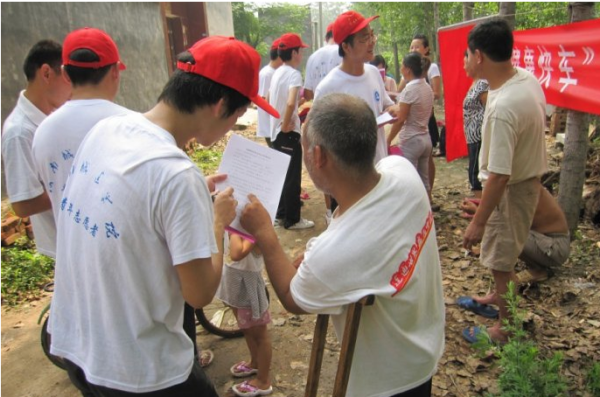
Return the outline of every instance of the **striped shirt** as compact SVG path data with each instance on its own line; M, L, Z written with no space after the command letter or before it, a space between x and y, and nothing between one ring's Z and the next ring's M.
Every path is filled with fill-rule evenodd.
M481 142L481 129L484 117L485 107L479 99L482 94L488 91L489 87L487 80L480 79L470 88L463 102L463 109L464 131L467 143L470 144Z

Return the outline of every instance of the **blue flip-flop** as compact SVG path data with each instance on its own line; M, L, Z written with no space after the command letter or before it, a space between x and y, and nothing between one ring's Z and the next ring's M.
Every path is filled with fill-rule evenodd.
M489 334L488 336L485 332L485 327L473 326L475 327L468 327L463 330L462 333L463 338L469 343L472 344L477 342L478 340L478 336L485 333L488 339L489 339ZM472 333L471 331L472 328Z
M456 300L456 304L460 307L487 318L494 319L498 318L499 314L498 310L486 304L481 304L476 301L471 297L461 296Z

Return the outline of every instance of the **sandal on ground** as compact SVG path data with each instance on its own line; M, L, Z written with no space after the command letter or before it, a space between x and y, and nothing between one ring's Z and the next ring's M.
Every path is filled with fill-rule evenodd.
M524 270L516 274L519 284L524 285L529 284L533 284L541 282L548 280L549 276L548 272L547 272L542 276L535 276L528 270Z
M252 385L247 381L242 382L242 383L232 386L232 390L237 396L246 397L263 396L270 395L273 391L272 385L267 389L260 389L257 387Z
M481 201L481 199L480 198L468 197L465 199L471 202L476 205L479 205Z
M498 310L486 304L482 304L476 301L471 297L465 296L461 296L456 300L456 304L460 307L481 316L492 319L498 318L499 314Z
M213 362L214 358L214 353L210 350L202 350L200 355L199 358L200 365L203 369L204 368L208 366Z
M463 338L469 343L472 344L476 343L480 339L479 335L484 335L484 338L490 340L488 341L493 341L487 332L486 327L475 326L473 327L468 327L463 330L462 333Z
M249 364L244 361L237 363L230 368L230 371L233 376L239 378L247 377L256 374L258 371L258 369L252 368L247 365Z

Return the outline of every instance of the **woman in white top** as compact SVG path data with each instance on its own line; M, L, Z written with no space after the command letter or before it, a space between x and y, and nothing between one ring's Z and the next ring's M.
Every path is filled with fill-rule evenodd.
M429 181L429 159L432 149L432 144L429 136L428 123L432 111L433 101L433 91L425 80L425 74L430 62L428 58L424 57L419 52L411 52L404 57L401 67L401 72L406 85L404 89L399 95L397 100L398 104L397 120L393 125L390 133L387 138L388 148L396 136L400 131L399 140L396 151L411 162L416 168L431 199L431 191Z

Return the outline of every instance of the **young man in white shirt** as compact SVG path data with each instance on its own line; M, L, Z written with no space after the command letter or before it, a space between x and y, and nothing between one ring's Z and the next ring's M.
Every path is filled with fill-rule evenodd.
M345 93L356 96L366 101L376 117L383 113L387 108L392 107L393 103L386 91L384 83L377 68L367 63L374 59L374 49L376 41L376 36L368 24L379 16L366 18L356 11L348 11L338 16L333 25L333 39L339 45L338 50L343 59L341 65L333 69L318 85L315 92L315 99L330 93ZM388 155L387 151L384 127L380 127L377 131L378 139L376 153L374 159L375 163ZM331 212L336 208L335 200L326 199L326 219L329 224L331 217Z
M86 395L121 396L127 393L150 393L162 396L200 395L217 396L214 387L194 358L193 344L183 328L184 301L195 307L202 307L212 300L220 281L222 266L224 228L234 219L236 204L231 187L220 193L212 204L211 196L216 178L206 178L182 149L192 138L207 147L227 133L252 101L276 117L277 113L258 94L259 53L246 44L229 37L212 36L198 42L178 58L177 69L168 81L155 106L145 114L131 113L106 118L92 128L80 145L60 205L57 246L56 287L52 302L52 354L64 357L71 381Z
M304 97L307 101L314 99L314 92L317 86L328 73L342 62L342 58L339 54L338 47L333 38L333 22L327 27L326 38L325 36L326 45L320 48L310 56L307 62L305 73L306 77L304 85Z
M281 114L281 119L271 118L271 138L274 149L286 154L291 157L282 192L276 216L277 222L282 224L286 229L295 230L305 229L314 227L314 222L301 217L301 203L300 199L302 164L302 150L300 142L300 120L298 114L299 92L302 85L302 77L297 68L302 60L302 48L308 47L296 33L286 33L280 37L279 54L284 64L275 71L272 78L269 95L269 103Z
M328 229L319 236L310 240L302 257L293 262L288 259L270 222L269 215L254 195L249 196L250 203L242 212L241 224L253 235L264 256L267 272L280 301L288 311L299 314L312 313L331 315L338 338L342 338L347 306L368 295L375 295L375 305L363 308L346 396L355 397L373 396L426 397L431 396L432 378L444 348L444 302L441 271L434 223L426 191L414 167L401 156L390 156L374 164L377 126L373 112L362 99L346 94L331 94L315 100L302 134L305 165L316 187L324 192L339 198L339 206Z
M482 128L482 145L480 155L480 178L485 182L480 204L464 235L463 246L468 249L481 242L481 263L490 269L494 278L496 291L485 297L476 299L479 304L497 304L499 308L499 322L486 330L493 341L506 342L509 336L502 328L502 321L510 318L505 298L510 280L517 283L514 267L526 243L533 220L541 189L540 177L547 171L547 158L545 140L545 97L539 82L530 72L512 66L513 33L504 19L493 19L479 24L468 35L468 54L466 68L479 78L486 79L489 84L488 98ZM469 327L463 331L463 337L470 342L474 342L481 331L481 327Z
M32 149L37 171L49 195L55 219L60 211L60 203L67 179L71 172L72 163L81 142L90 129L99 121L112 115L123 114L129 111L113 102L119 90L120 72L127 67L120 60L118 49L111 37L102 30L88 27L69 32L64 41L62 51L64 76L72 85L72 95L70 100L41 123L33 140Z
M278 49L280 41L278 37L272 44L270 51L270 62L260 70L259 77L259 95L266 99L269 91L272 77L276 69L280 67L283 63L278 53ZM261 109L258 109L257 130L257 137L264 137L268 145L272 149L270 123L270 118L269 114Z
M45 187L38 177L32 155L32 142L37 128L46 117L62 105L71 96L71 85L61 75L61 45L51 40L44 40L35 44L29 52L24 62L23 68L27 81L27 87L20 94L15 108L5 121L2 131L2 155L8 195L14 212L19 217L31 217L38 252L51 257L55 257L56 229L50 201Z

